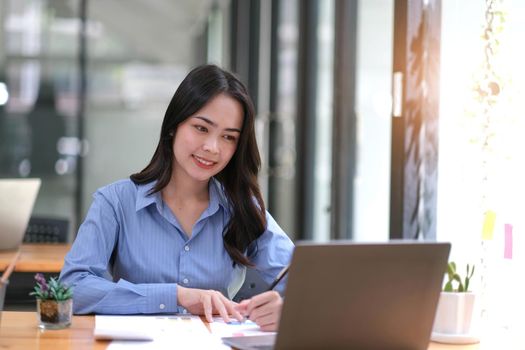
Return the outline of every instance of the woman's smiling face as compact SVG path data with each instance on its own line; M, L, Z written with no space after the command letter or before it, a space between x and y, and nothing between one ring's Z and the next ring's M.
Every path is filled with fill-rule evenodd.
M179 125L176 130L173 145L174 161L173 170L198 181L207 181L225 168L235 153L242 128L243 120L243 110L241 104L233 98L224 94L219 94L212 99L202 108Z

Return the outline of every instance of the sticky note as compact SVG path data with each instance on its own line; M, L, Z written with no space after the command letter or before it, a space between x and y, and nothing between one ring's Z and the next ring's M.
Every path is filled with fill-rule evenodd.
M512 259L512 253L513 249L512 244L513 246L512 228L513 228L511 224L505 224L505 231L504 252L504 258L507 259Z
M494 211L488 210L485 214L484 225L483 223L482 239L485 240L492 240L493 238L496 214Z

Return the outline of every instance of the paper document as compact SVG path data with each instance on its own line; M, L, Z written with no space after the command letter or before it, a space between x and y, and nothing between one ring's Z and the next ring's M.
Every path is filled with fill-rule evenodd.
M247 336L275 334L275 332L266 332L262 331L258 325L252 321L248 320L240 322L234 319L231 322L227 323L220 317L213 317L214 322L209 324L211 331L212 335L220 338L225 337Z
M95 326L94 333L95 339L113 339L136 340L153 340L157 332L155 325L155 319L149 316L109 316L95 315Z
M94 334L96 339L114 339L107 348L111 350L126 349L132 348L135 349L159 349L188 348L211 349L228 349L216 338L211 335L206 327L199 317L190 315L156 316L113 316L97 315L95 318L95 327Z

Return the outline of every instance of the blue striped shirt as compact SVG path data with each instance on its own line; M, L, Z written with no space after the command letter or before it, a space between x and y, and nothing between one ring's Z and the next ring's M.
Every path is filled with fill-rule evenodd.
M185 287L217 290L232 299L244 281L245 267L234 264L223 245L223 230L230 218L228 202L220 184L214 179L209 180L209 205L194 225L191 237L187 236L169 207L163 201L160 193L148 194L155 183L137 185L127 178L100 189L94 194L94 200L73 244L65 259L65 263L60 276L61 281L73 287L75 313L126 314L186 312L183 308L177 305L177 284ZM264 233L247 248L247 254L265 281L269 284L284 266L289 264L293 249L293 243L267 212L267 227ZM280 283L275 290L283 293L284 283Z

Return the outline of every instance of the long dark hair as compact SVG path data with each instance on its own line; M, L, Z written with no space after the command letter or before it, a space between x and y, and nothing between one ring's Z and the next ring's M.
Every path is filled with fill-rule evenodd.
M257 178L261 162L255 135L254 120L255 116L254 107L245 87L233 74L213 65L203 65L192 70L180 84L169 104L162 124L159 143L149 164L141 172L130 175L131 180L138 185L157 181L151 193L161 191L169 182L172 174L173 158L173 141L176 129L178 125L194 114L213 98L219 94L225 94L237 100L243 108L244 117L241 132L235 153L225 168L219 173L215 177L222 185L229 202L231 213L231 219L224 229L223 236L224 247L235 263L247 266L253 266L252 262L243 254L247 247L263 233L266 227L265 207L260 191Z

